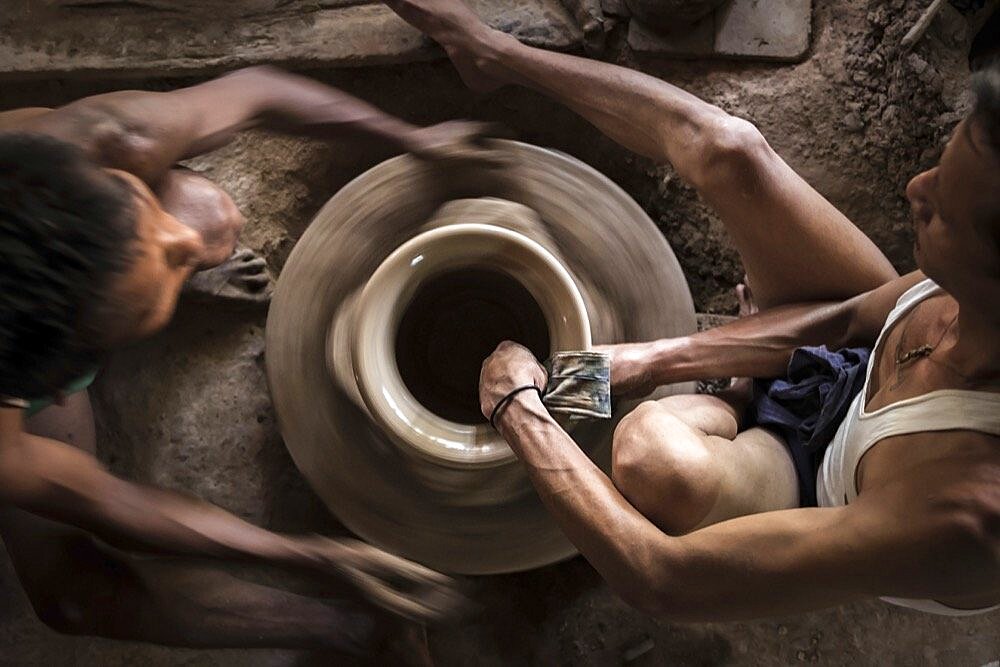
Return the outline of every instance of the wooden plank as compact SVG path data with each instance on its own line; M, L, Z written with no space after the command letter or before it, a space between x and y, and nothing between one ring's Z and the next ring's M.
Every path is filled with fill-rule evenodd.
M3 0L4 10L0 17L0 81L70 75L101 77L200 75L264 62L295 67L340 67L402 62L440 57L442 51L380 3L367 0L203 0ZM469 4L488 22L533 45L559 50L580 44L581 32L558 0L474 0Z

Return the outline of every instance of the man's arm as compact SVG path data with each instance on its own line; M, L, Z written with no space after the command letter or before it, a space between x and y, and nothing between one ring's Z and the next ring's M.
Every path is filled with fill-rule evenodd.
M741 619L815 609L876 595L925 598L977 594L1000 583L995 536L991 542L972 512L919 490L875 489L847 507L786 510L737 518L678 537L668 537L632 507L609 480L550 417L535 392L522 392L498 416L499 430L526 467L536 490L566 535L620 596L643 610L674 619L697 621ZM512 387L544 380L544 372L526 349L504 343L484 365L480 393L485 414Z
M153 186L174 163L224 146L238 131L260 127L293 134L329 139L351 136L366 137L391 147L433 157L443 144L468 142L469 148L484 128L478 123L448 123L430 128L418 128L348 94L308 78L267 67L251 67L198 85L169 92L119 91L85 98L20 123L19 130L42 132L80 146L103 166L127 170Z
M659 386L681 382L726 377L775 377L783 374L794 350L800 346L824 344L833 349L852 346L872 346L896 301L905 291L925 277L918 270L844 302L825 302L785 305L761 312L706 331L683 337L609 346L605 349L612 354L612 389L616 396L642 396Z
M376 604L413 619L432 619L450 613L461 602L447 577L352 540L333 540L316 536L290 536L277 534L252 525L213 505L181 493L128 482L112 475L92 456L70 445L21 432L19 410L0 410L0 502L9 503L43 517L76 526L117 547L163 554L257 561L297 569L307 570L346 580Z

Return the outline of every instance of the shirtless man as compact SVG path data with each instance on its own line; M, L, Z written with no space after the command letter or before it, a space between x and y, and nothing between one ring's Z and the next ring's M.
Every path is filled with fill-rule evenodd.
M778 158L754 126L656 78L616 66L530 48L482 24L459 0L387 0L398 14L441 44L469 86L481 92L509 84L525 85L564 103L628 149L669 164L713 206L737 245L761 312L705 333L675 339L611 347L613 393L643 395L659 385L714 377L775 377L784 374L794 349L804 345L875 346L869 385L852 404L820 470L819 507L801 507L793 457L780 439L760 428L738 431L738 411L715 396L677 396L644 403L623 419L616 431L611 479L598 469L548 415L535 391L520 392L497 416L498 428L524 463L539 494L568 536L622 598L650 613L681 620L727 620L799 612L882 595L905 605L942 613L975 613L1000 604L1000 79L997 63L976 75L977 110L959 124L937 167L914 177L906 191L913 208L918 271L901 279L871 241ZM485 416L516 387L545 383L545 371L525 348L506 342L483 365L480 395Z
M220 296L265 300L268 281L263 261L245 250L232 254L244 220L228 195L208 180L176 166L177 161L224 146L237 131L259 127L332 140L350 136L434 160L475 152L481 125L459 122L416 128L336 89L270 68L252 68L169 93L126 91L89 97L56 109L23 109L0 114L0 442L0 532L37 616L58 631L194 647L263 647L330 648L353 653L373 653L398 621L374 611L371 603L416 621L434 620L452 612L458 598L446 577L351 540L273 534L192 497L117 479L95 459L95 429L86 387L104 353L160 330L171 318L180 290L195 271L223 264L205 284ZM313 599L235 579L176 556L239 560L294 569L330 584L349 584L359 601Z

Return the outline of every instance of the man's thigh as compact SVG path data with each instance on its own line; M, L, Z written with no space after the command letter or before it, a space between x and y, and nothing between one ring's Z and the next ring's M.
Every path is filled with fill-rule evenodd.
M38 618L54 629L66 632L95 621L94 609L112 609L115 603L116 593L115 582L121 578L114 570L116 565L101 557L92 537L83 531L57 522L51 521L17 508L0 506L0 535L18 578ZM87 598L94 607L84 610L71 602ZM81 591L87 591L85 596L80 595Z
M784 443L772 433L759 428L737 433L732 408L713 396L680 396L644 403L622 421L615 435L613 475L617 486L635 507L667 533L680 534L708 525L748 514L791 508L798 506L798 484L793 463Z
M799 506L799 485L793 461L783 440L772 432L761 428L753 428L741 432L732 440L715 437L709 437L707 446L721 478L719 495L715 504L697 528L744 515L795 508Z
M17 508L0 506L0 534L21 583L39 618L54 627L59 628L65 619L67 611L61 606L68 589L97 582L101 578L94 567L95 562L79 563L79 559L94 561L93 539L84 531L56 522L51 521ZM31 433L69 443L94 455L96 448L95 428L89 397L85 390L67 397L63 404L49 406L26 420L26 430ZM108 589L107 594L113 597L113 590Z
M758 304L764 309L792 302L845 299L875 288L899 276L890 262L873 242L842 213L792 169L769 145L756 128L746 121L731 119L728 139L719 139L724 146L706 154L716 156L706 176L696 185L701 195L717 213L736 245Z
M96 455L96 436L94 418L88 392L84 390L68 395L61 405L50 405L25 420L25 430L31 434L52 439L75 446L93 455Z

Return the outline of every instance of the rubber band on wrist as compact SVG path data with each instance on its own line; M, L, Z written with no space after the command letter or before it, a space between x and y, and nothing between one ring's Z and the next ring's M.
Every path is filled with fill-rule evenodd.
M525 391L534 390L538 393L540 400L542 397L542 390L534 384L520 386L514 389L497 402L490 415L489 421L494 430L498 430L495 421L501 409L505 407L519 394Z

